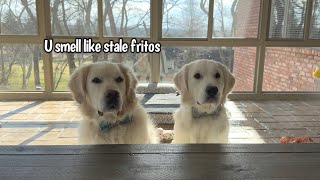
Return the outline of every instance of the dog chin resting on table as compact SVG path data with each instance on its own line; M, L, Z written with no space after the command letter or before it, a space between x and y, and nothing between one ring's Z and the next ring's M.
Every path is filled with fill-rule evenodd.
M228 143L229 125L228 117L224 105L227 95L232 89L235 83L235 78L226 66L218 62L210 60L198 60L183 66L181 70L175 75L174 82L181 94L181 105L178 111L174 115L175 124L174 127L174 139L172 143Z
M86 65L84 65L75 71L72 75L68 85L72 93L74 98L80 105L80 109L83 118L80 122L79 133L79 144L138 144L157 143L160 141L154 125L143 108L139 103L136 97L135 88L136 90L137 80L132 71L124 65L120 64L105 62L99 62Z

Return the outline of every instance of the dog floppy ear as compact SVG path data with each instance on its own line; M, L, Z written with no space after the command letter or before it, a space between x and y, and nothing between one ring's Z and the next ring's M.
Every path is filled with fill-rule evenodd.
M135 101L136 99L136 87L138 83L138 81L132 70L126 66L122 64L118 64L119 67L121 71L125 77L126 89L127 102L129 103Z
M230 71L224 64L220 63L219 63L223 72L224 80L223 98L222 101L225 102L226 100L227 95L230 93L234 86L235 82L235 78L234 76Z
M188 91L188 65L184 65L174 76L173 80L175 85L177 88L182 94Z
M74 100L78 102L80 104L85 100L86 94L86 85L87 77L89 70L89 65L84 65L73 72L69 81L68 86L73 96Z

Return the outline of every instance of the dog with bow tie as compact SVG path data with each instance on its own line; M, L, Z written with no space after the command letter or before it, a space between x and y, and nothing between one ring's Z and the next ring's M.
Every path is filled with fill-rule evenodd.
M215 61L202 59L203 60L197 60L183 66L181 70L174 76L174 83L181 95L181 105L178 111L174 115L174 138L172 143L180 144L185 143L228 143L229 125L228 117L224 106L227 96L232 89L235 83L235 79L233 75L225 65Z
M159 143L159 138L157 132L153 123L143 108L138 102L135 91L136 90L137 80L132 71L127 67L122 64L103 62L99 62L82 66L73 73L68 84L75 101L79 103L80 110L84 119L80 121L79 134L79 144L140 144Z

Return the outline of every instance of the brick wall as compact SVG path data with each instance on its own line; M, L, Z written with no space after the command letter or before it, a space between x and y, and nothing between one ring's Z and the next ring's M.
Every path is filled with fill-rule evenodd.
M234 61L233 72L236 78L236 82L233 91L253 91L254 73L255 69L256 49L255 47L236 47L238 48L234 48Z
M240 0L237 5L236 8L234 21L235 23L235 37L239 37L256 38L258 34L259 15L260 9L260 0Z
M236 83L233 91L253 91L254 73L255 69L256 53L256 47L234 47L234 61L233 72L236 77ZM258 32L259 15L260 7L260 0L240 0L236 7L236 12L234 20L235 22L235 37L257 38Z
M303 48L273 47L269 47L266 52L266 56L264 73L263 88L264 91L318 91L317 84L312 76L312 72L315 67L320 64L320 48Z
M312 76L313 67L320 66L320 48L289 48L285 47L277 48L268 47L266 53L266 57L263 84L263 91L319 91L317 84ZM234 72L237 81L235 86L234 91L252 91L253 87L254 69L256 57L255 48L250 48L242 47L234 49ZM237 6L237 12L235 20L236 24L235 32L236 36L247 37L252 37L252 34L257 34L258 29L256 25L258 20L259 6L260 1L256 0L241 0Z

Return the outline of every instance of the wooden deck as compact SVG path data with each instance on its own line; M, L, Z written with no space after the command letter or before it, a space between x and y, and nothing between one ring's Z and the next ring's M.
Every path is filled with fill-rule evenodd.
M92 180L99 179L208 179L277 179L281 178L290 179L320 179L320 144L270 144L248 145L244 144L214 145L180 145L162 144L160 145L105 145L83 146L0 146L0 180L13 179L28 179L32 180L57 179L88 179Z

